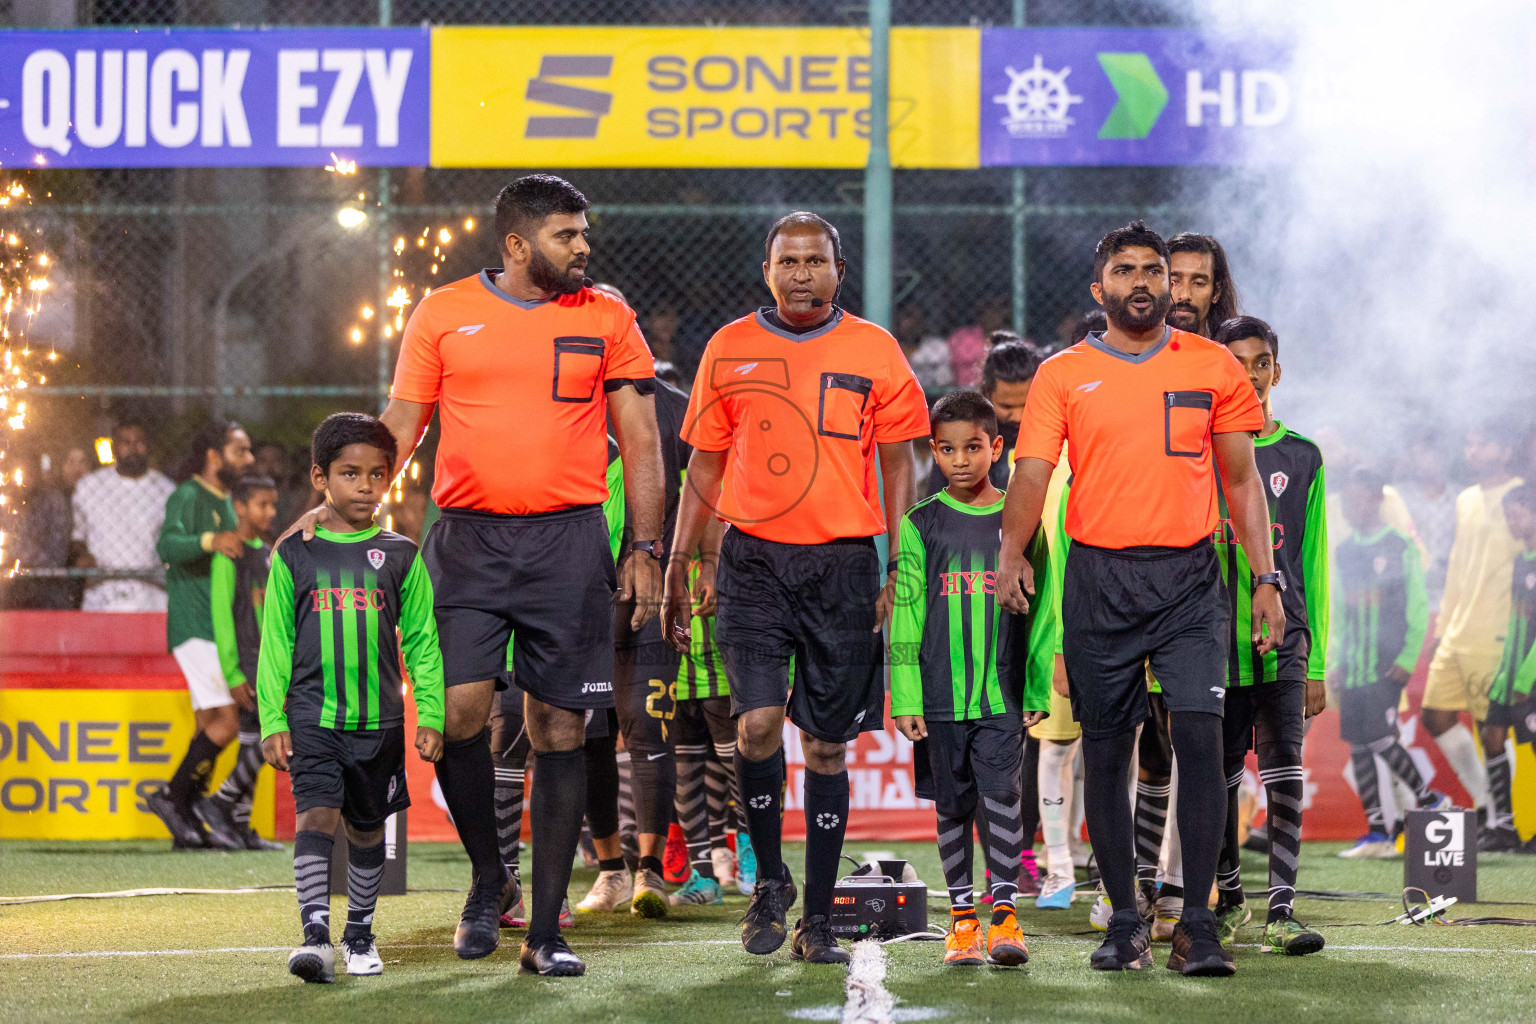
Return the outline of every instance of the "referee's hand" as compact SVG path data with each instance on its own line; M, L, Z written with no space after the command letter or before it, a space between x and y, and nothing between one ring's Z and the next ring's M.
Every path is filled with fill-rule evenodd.
M662 583L659 563L650 556L631 553L619 566L619 589L615 596L615 603L626 604L633 602L634 608L631 618L630 629L636 632L656 617L660 609L662 594Z
M1252 600L1252 639L1260 656L1279 648L1285 634L1286 620L1278 588L1271 584L1260 584L1254 588Z
M1036 593L1033 569L1023 553L1004 550L1000 555L996 579L996 594L999 604L1006 610L1012 613L1022 615L1028 612L1030 605L1028 596Z

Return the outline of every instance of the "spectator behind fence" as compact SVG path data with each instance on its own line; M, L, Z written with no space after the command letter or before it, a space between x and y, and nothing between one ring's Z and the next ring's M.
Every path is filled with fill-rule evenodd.
M926 315L921 305L910 303L901 307L897 314L894 333L923 391L931 397L955 386L948 342L944 337L929 330Z
M72 525L70 498L60 486L62 476L48 454L40 455L37 465L21 477L20 505L14 528L13 541L5 546L9 561L24 570L59 569L67 565ZM72 609L78 602L78 593L67 579L23 576L13 577L3 595L5 608Z
M73 564L83 568L137 572L142 575L94 580L85 588L81 608L88 611L163 611L167 607L165 587L147 575L162 566L154 548L164 519L165 502L175 488L170 479L149 466L149 447L146 429L139 423L126 420L118 423L111 434L113 463L81 477L73 493L73 540L85 550L77 550Z
M1008 316L1008 296L1000 295L992 298L982 310L978 325L960 327L951 334L948 342L954 386L970 389L978 388L981 380L982 365L990 348L988 340L994 332L1004 329Z

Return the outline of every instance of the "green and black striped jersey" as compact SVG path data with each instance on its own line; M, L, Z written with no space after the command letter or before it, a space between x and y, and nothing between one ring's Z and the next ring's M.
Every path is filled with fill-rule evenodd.
M1489 692L1490 703L1511 705L1520 703L1530 698L1536 681L1536 552L1524 551L1514 559L1512 587L1511 614L1504 642L1502 660Z
M940 721L967 721L1010 711L1048 711L1060 616L1045 531L1037 529L1027 552L1036 583L1029 614L1021 617L1004 612L995 597L996 570L1000 551L1003 500L984 507L966 506L942 491L912 506L901 519L896 597L891 624L891 715L917 715Z
M246 541L240 558L233 560L220 553L213 553L210 579L212 628L221 666L227 684L232 687L255 681L259 654L261 614L270 565L271 547L258 538Z
M1412 673L1418 661L1428 627L1428 603L1425 573L1417 545L1403 534L1384 525L1378 532L1366 538L1354 533L1335 548L1333 573L1334 605L1339 614L1332 656L1334 672L1344 690L1373 685L1394 665L1406 673Z
M729 685L722 655L714 640L714 616L693 615L691 622L689 651L682 655L677 679L676 700L712 698L729 695ZM689 580L691 588L698 575L698 565L695 561L690 567Z
M1220 497L1220 521L1213 536L1231 606L1234 635L1229 651L1228 686L1247 686L1259 681L1323 679L1327 662L1330 597L1324 467L1320 449L1314 442L1286 428L1282 422L1274 434L1254 440L1256 462L1268 504L1275 567L1284 573L1289 587L1281 600L1287 623L1281 647L1260 658L1251 639L1253 576L1247 557L1235 538L1224 493Z
M442 730L444 719L444 677L433 608L433 586L414 542L374 525L358 533L339 534L320 527L307 544L297 532L281 542L272 557L266 593L257 685L258 702L263 738L289 729L290 722L341 730L375 730L403 723L401 659L409 673L420 726Z

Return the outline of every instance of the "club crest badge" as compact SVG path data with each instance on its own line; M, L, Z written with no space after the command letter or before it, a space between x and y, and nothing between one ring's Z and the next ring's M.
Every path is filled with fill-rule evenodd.
M366 555L371 566L376 570L380 569L384 563L386 558L386 553L380 549L375 548L367 550Z
M1283 494L1287 487L1290 479L1286 473L1277 471L1270 476L1269 480L1270 488L1274 496L1278 498Z

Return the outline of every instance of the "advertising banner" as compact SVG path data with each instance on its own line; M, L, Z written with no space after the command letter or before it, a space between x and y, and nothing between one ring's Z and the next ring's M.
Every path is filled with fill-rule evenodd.
M394 29L25 31L0 33L0 166L76 167L324 166L335 156L373 166L426 165L429 160L430 31L424 28Z
M0 689L0 838L111 839L169 838L165 826L146 808L143 797L170 779L196 728L185 689ZM264 769L259 779L251 821L260 834L272 836L274 823L273 772ZM233 767L238 745L233 743L221 755L212 777L216 787Z
M1161 29L1009 29L982 30L980 57L980 162L981 166L1140 165L1196 165L1259 162L1283 155L1289 128L1298 117L1305 88L1285 46L1253 39L1225 43L1193 31Z
M870 71L868 33L855 28L448 28L434 31L432 130L433 163L444 167L863 167L868 155ZM891 156L896 167L976 167L978 30L910 28L891 30Z

